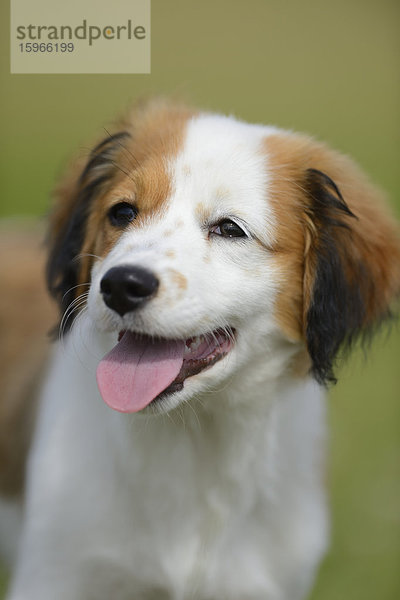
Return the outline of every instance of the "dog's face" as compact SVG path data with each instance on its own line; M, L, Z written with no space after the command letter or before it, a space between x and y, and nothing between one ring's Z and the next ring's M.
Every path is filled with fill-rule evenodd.
M375 193L348 161L307 138L218 116L197 114L188 110L155 103L131 114L117 134L111 135L94 148L87 163L79 166L60 192L60 201L54 214L48 275L50 287L66 311L88 288L87 313L97 328L113 332L118 343L98 366L99 389L107 403L124 413L141 410L149 405L156 411L167 410L203 390L213 388L249 362L262 365L268 352L273 359L277 377L297 368L299 356L320 382L333 379L332 364L339 347L387 313L389 303L400 287L398 238L390 220L376 203Z

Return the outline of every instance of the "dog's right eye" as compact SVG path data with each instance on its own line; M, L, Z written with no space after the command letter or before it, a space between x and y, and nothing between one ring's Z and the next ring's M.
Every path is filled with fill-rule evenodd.
M131 204L127 202L120 202L111 207L108 213L108 217L111 224L116 227L122 227L126 226L133 221L136 217L138 213L137 209Z

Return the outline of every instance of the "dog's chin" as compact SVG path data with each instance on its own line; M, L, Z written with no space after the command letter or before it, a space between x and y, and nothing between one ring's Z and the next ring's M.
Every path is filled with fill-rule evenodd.
M236 341L236 330L229 328L219 328L209 332L182 339L164 338L128 330L118 331L118 343L102 360L96 373L100 392L104 400L111 408L123 413L162 414L172 410L212 384L212 372L215 368L220 374L222 365L233 351Z

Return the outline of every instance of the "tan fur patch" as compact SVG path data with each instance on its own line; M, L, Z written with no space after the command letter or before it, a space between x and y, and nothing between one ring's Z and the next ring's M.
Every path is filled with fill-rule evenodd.
M182 291L186 290L188 285L186 277L181 273L180 272L173 269L172 271L171 269L173 283Z
M268 186L268 199L276 216L277 230L275 235L276 241L272 249L275 253L277 265L281 273L280 290L276 306L277 319L290 339L297 340L301 339L303 331L303 297L304 257L305 248L304 231L302 224L302 214L301 191L298 183L302 178L303 169L301 164L294 160L290 152L290 141L283 136L271 136L266 139L265 144L268 160L268 173L270 180Z
M304 190L305 174L308 169L316 169L326 174L335 182L342 194L347 205L357 218L346 217L351 228L351 236L342 228L334 228L338 245L345 254L351 254L354 264L361 262L369 272L375 284L375 293L363 298L367 309L365 326L370 324L384 312L393 298L400 290L400 245L398 231L382 200L381 195L350 160L305 136L283 133L268 137L265 141L270 181L268 194L278 225L275 250L282 277L281 288L276 307L277 318L289 338L297 340L305 336L306 316L310 304L316 272L319 233L310 214L309 200ZM361 295L367 296L367 290L362 287L363 283L359 282ZM351 281L354 273L346 272L347 279Z
M206 222L207 218L207 211L204 204L200 202L196 204L195 209L195 213L197 217L199 222L202 223Z
M162 211L172 192L168 161L178 153L183 144L186 124L197 113L181 105L171 104L162 100L157 100L138 105L119 122L114 129L126 132L130 135L116 142L110 162L97 169L94 175L97 177L108 172L109 178L105 183L100 185L97 196L91 203L91 210L86 224L83 244L79 281L82 285L88 281L91 268L95 256L104 257L116 243L123 230L112 226L107 217L107 213L112 204L122 201L133 202L139 213L131 227L138 227L149 218ZM53 244L69 219L78 202L80 185L80 176L86 162L81 157L72 167L68 175L56 192L57 201L52 215L50 240ZM76 296L86 290L83 286L76 290Z
M128 132L132 136L121 142L121 149L113 162L119 167L116 171L112 182L103 198L94 204L88 223L84 245L84 252L89 252L91 247L95 249L95 254L105 256L118 240L121 230L110 225L107 218L107 209L119 199L123 201L134 198L133 202L138 211L138 216L131 226L136 227L162 210L172 191L170 175L167 161L176 156L182 146L187 122L195 113L181 106L174 106L161 102L154 102L134 109L120 124L120 129ZM89 265L86 265L81 274L81 280L87 278Z
M215 194L217 199L225 199L229 198L231 194L228 188L226 187L220 186L216 189L216 193Z
M2 283L2 292L0 296L0 324L1 332L0 362L2 369L0 380L0 492L9 496L19 494L22 490L25 471L25 463L35 419L37 390L44 363L50 348L48 333L55 320L56 308L49 298L44 286L44 252L41 246L42 234L41 230L7 228L3 225L0 238L0 279Z

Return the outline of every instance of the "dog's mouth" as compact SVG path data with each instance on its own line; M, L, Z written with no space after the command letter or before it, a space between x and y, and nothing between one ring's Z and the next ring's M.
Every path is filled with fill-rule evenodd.
M234 345L235 330L218 329L212 332L182 340L155 338L129 331L120 331L118 343L100 362L97 369L97 383L103 399L111 408L124 413L137 412L154 402L183 389L185 380L212 366L226 356Z

